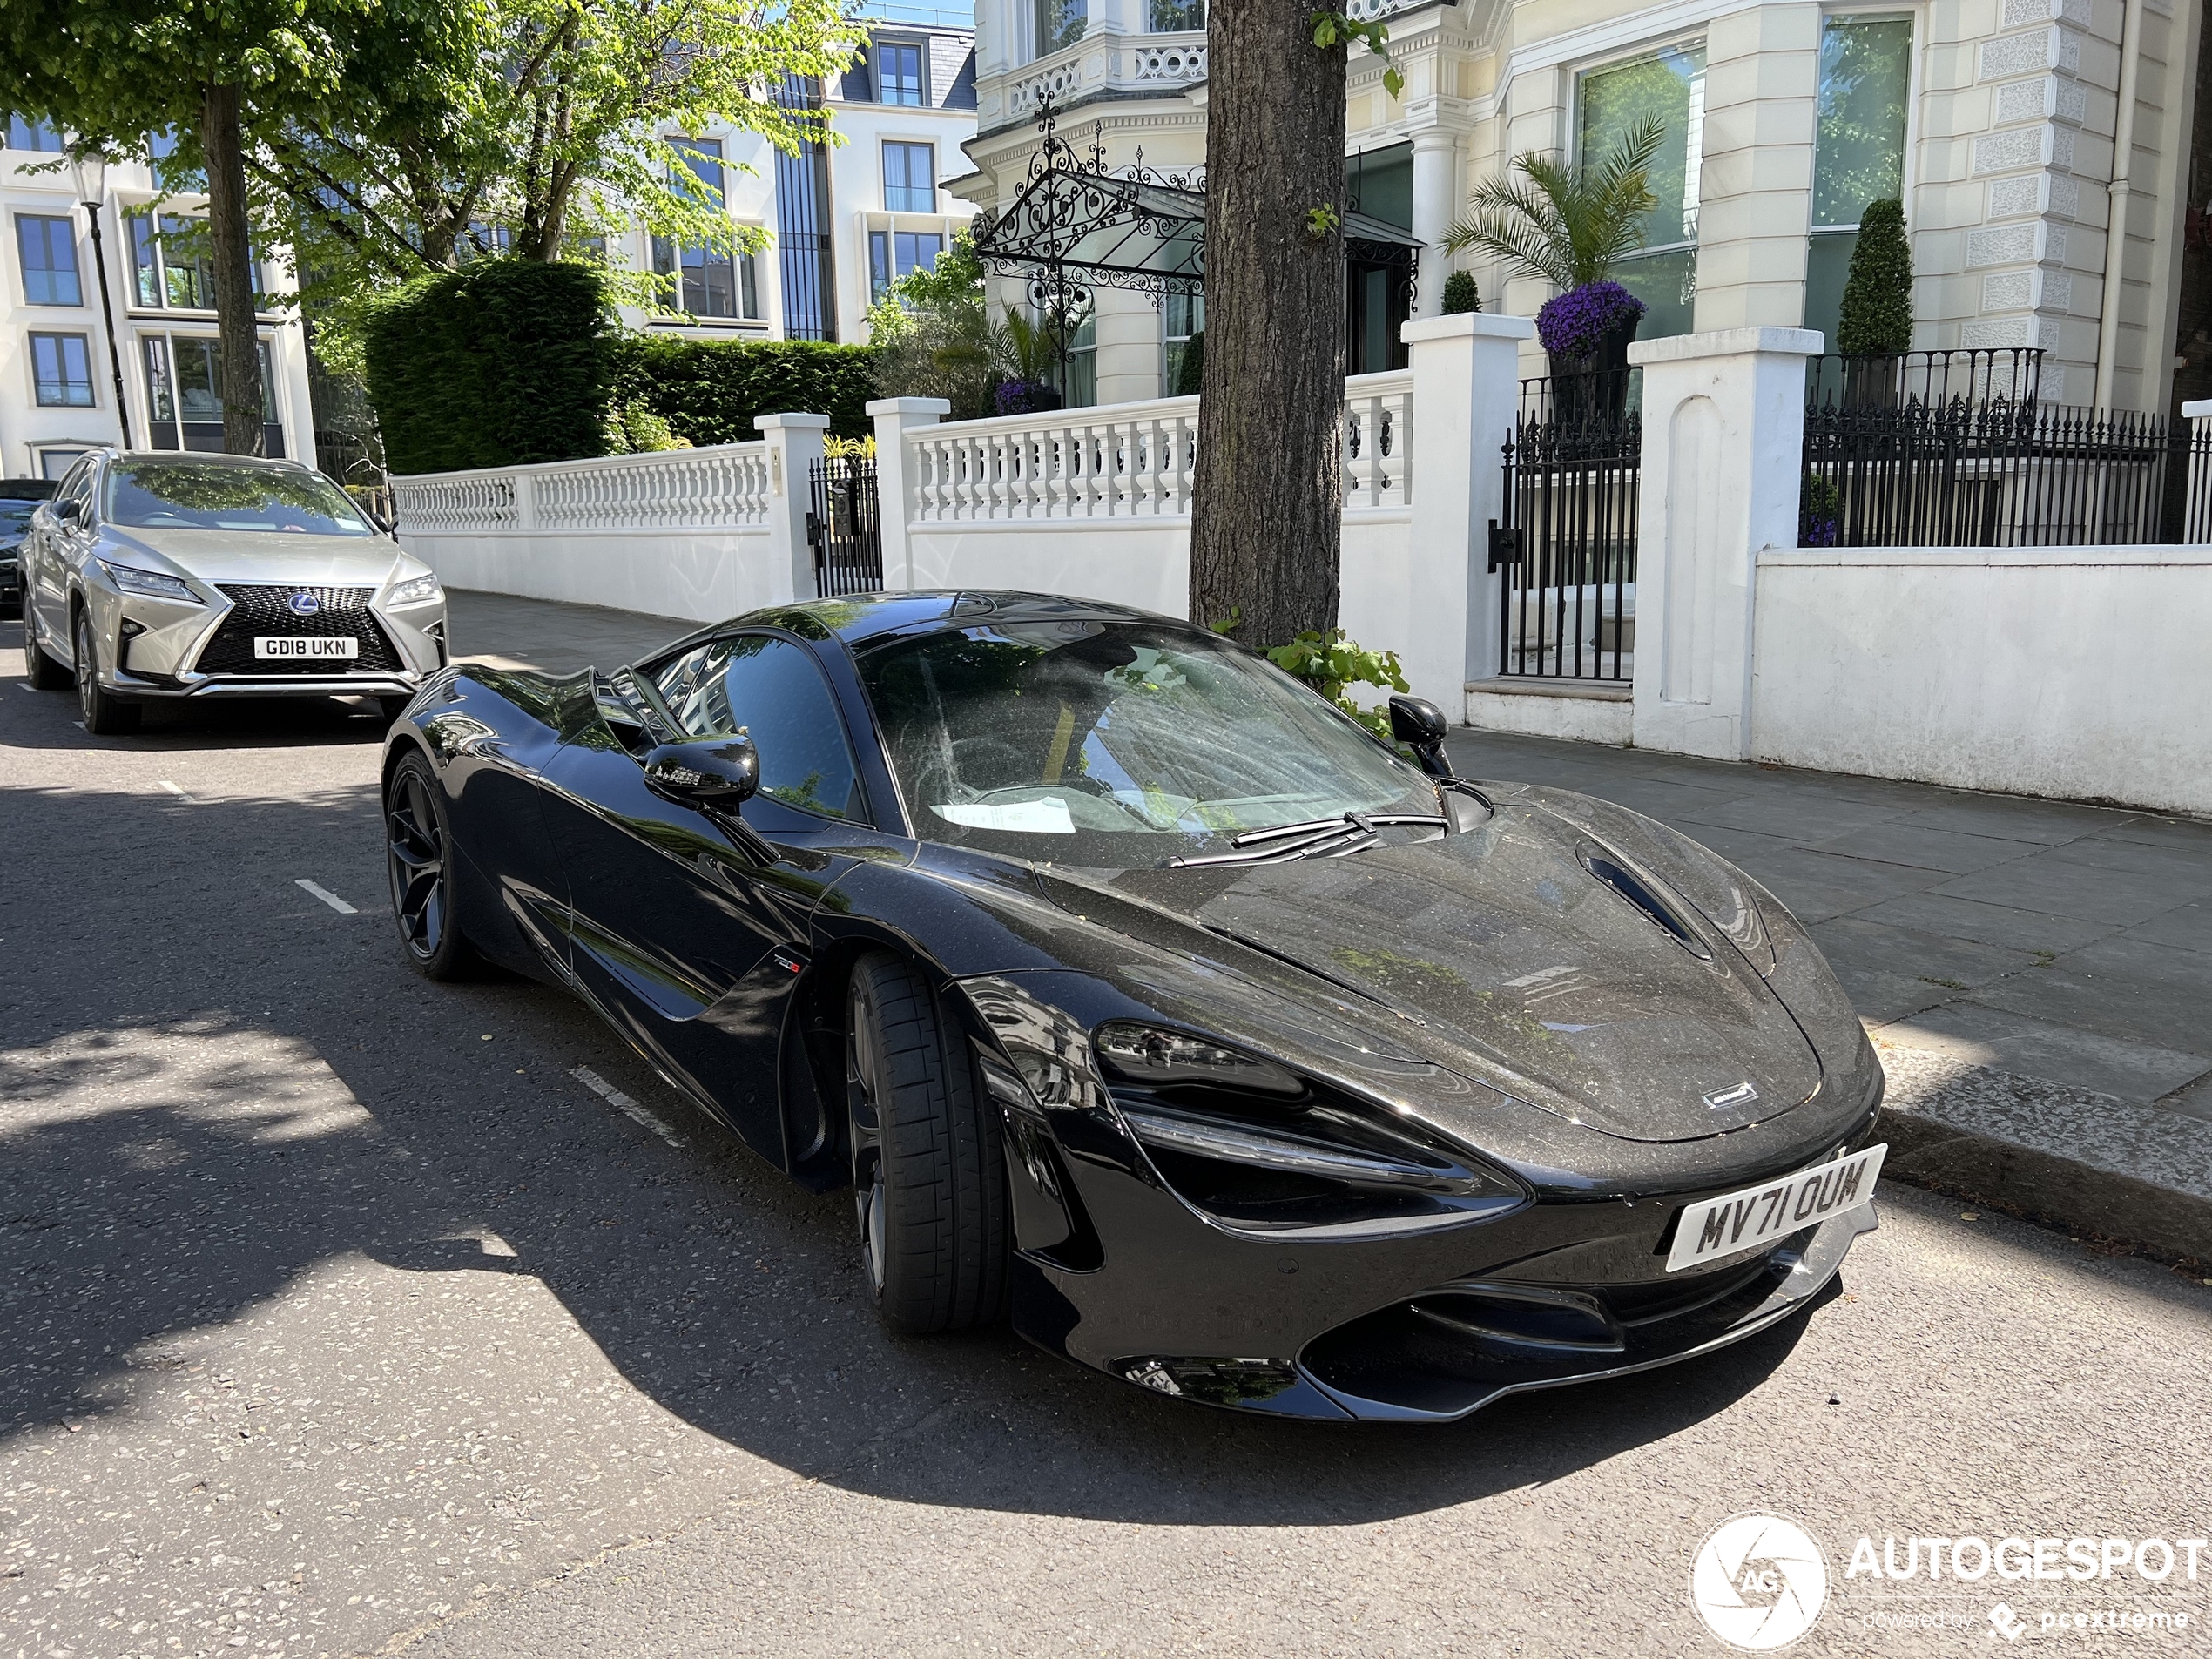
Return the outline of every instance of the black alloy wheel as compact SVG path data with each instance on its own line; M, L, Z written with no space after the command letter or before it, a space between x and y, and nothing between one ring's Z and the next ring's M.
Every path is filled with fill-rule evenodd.
M405 756L395 768L386 787L388 864L394 912L407 959L417 971L435 981L461 978L471 964L472 954L455 920L448 865L449 835L440 791L427 759L417 752Z
M79 608L74 622L75 678L83 722L89 735L119 735L136 732L139 728L141 710L136 704L119 700L98 684L90 610Z
M902 1332L922 1334L970 1327L1001 1318L1005 1305L1009 1243L1002 1142L963 1034L914 964L890 953L874 953L854 964L848 999L847 1047L848 1119L865 1277L883 1323Z

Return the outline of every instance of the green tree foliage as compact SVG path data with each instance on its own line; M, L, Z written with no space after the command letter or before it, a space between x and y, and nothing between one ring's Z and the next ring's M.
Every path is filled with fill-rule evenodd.
M1480 312L1482 308L1476 279L1473 273L1466 271L1455 271L1447 275L1441 297L1441 314L1447 315Z
M1844 290L1835 350L1845 354L1901 353L1911 349L1912 262L1900 200L1891 199L1871 202L1863 214Z
M1534 276L1565 293L1608 278L1621 260L1645 244L1647 216L1656 203L1647 172L1665 137L1664 125L1654 116L1641 120L1601 158L1573 165L1533 151L1514 157L1509 176L1487 179L1473 192L1473 212L1447 230L1445 248L1454 254L1472 248L1504 262L1509 276Z
M1172 396L1199 395L1203 388L1205 335L1203 329L1189 336L1178 364L1176 382L1172 389Z
M1278 667L1299 678L1377 735L1388 738L1392 732L1387 703L1365 708L1347 694L1349 685L1372 685L1404 693L1410 689L1395 651L1369 650L1350 640L1340 627L1325 633L1317 631L1301 632L1286 644L1266 650L1265 656Z
M983 268L968 233L961 233L932 268L916 271L894 283L868 314L871 338L878 351L876 372L880 396L941 396L952 404L952 420L980 418L995 412L995 390L1004 381L1050 383L1057 374L1062 334L1080 325L1081 317L1035 316L1003 306L996 320L991 315Z
M709 341L656 333L616 337L608 342L611 397L617 409L641 409L665 424L672 437L697 445L750 442L760 436L753 418L761 414L800 411L826 414L837 438L859 440L873 431L865 408L876 391L876 353L869 347L810 341Z
M368 390L381 427L388 466L397 475L562 460L605 453L610 385L609 308L604 276L590 265L506 258L476 261L458 271L433 273L402 284L368 311L364 331Z

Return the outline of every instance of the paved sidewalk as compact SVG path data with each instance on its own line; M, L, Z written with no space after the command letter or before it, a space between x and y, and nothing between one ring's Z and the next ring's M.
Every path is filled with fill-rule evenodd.
M2057 1220L2199 1255L2190 1238L2212 1239L2212 823L1871 779L1463 730L1450 745L1463 773L1544 783L1601 795L1670 824L1743 866L1807 921L1869 1024L1890 1075L1892 1107L1927 1122L2040 1156L1992 1161L1966 1146L1924 1161L1920 1173ZM682 621L489 595L455 593L452 630L462 654L557 671L627 661L691 628ZM2051 1190L2078 1177L2049 1158L2120 1177L2086 1199ZM2155 1216L2161 1192L2186 1196L2196 1214L2177 1224Z

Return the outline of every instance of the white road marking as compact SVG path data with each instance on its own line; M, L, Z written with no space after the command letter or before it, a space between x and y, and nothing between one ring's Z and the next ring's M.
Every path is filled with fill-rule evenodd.
M159 786L178 799L189 801L191 798L185 790L172 780L162 779Z
M341 914L358 914L356 907L311 880L300 878L295 880L295 884L312 895Z
M673 1148L682 1148L685 1143L674 1131L628 1096L617 1089L589 1068L577 1067L570 1073L620 1112L655 1134Z
M19 681L16 683L19 690L36 695L37 689L26 681Z

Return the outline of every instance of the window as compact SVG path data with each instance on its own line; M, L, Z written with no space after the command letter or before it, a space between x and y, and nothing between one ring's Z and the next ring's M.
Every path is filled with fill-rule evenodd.
M783 334L789 339L834 341L838 335L833 241L831 232L831 192L826 155L820 143L806 142L795 155L778 149L774 160ZM819 110L823 103L819 81L787 74L772 94L779 106L794 110Z
M1690 333L1695 298L1699 183L1704 98L1705 55L1702 44L1667 49L1635 62L1584 74L1578 82L1577 158L1586 165L1607 154L1622 138L1646 118L1656 114L1665 125L1665 138L1647 173L1656 202L1645 220L1645 247L1620 264L1615 277L1648 307L1640 335L1647 339Z
M1150 28L1152 32L1191 32L1204 30L1206 26L1206 0L1150 0Z
M830 689L810 651L792 642L771 636L748 634L714 642L649 671L654 684L685 732L696 738L746 732L759 757L759 795L814 813L858 820L867 816L856 769Z
M877 100L885 104L921 106L927 105L923 47L918 44L884 42L876 46Z
M158 219L143 213L126 215L134 266L134 303L143 307L212 310L215 305L212 250L206 220L165 215Z
M1032 0L1035 7L1033 20L1034 43L1033 57L1042 57L1081 41L1088 26L1088 0Z
M1851 17L1826 19L1823 35L1804 326L1824 332L1831 351L1859 219L1871 201L1903 198L1913 24L1910 18Z
M872 301L881 299L892 282L917 270L932 268L944 248L941 236L934 233L877 230L869 232Z
M11 150L43 152L60 152L63 148L61 135L55 128L42 121L34 121L20 115L10 115L6 118L5 147Z
M1068 334L1064 376L1056 364L1049 378L1056 388L1062 392L1063 405L1068 408L1092 407L1097 403L1097 344L1095 311L1087 308L1074 320Z
M30 336L33 364L36 401L40 406L90 408L95 404L87 337L82 334L32 333Z
M83 303L72 221L69 218L26 215L17 216L16 226L26 301L35 305L78 306Z
M39 477L51 480L65 481L68 472L84 459L87 452L75 448L44 448L38 451ZM60 499L65 492L57 489L56 499Z
M884 144L885 206L892 212L933 212L936 210L933 145L895 141Z
M152 446L155 449L220 450L223 415L219 376L219 343L213 337L151 334L141 337ZM265 453L274 457L283 455L282 428L278 420L268 341L259 341L261 366Z
M1163 305L1163 359L1162 395L1169 396L1188 395L1199 389L1195 386L1184 386L1184 369L1192 338L1203 332L1205 322L1203 294L1169 293Z
M678 278L675 300L680 309L696 317L726 319L759 317L758 287L752 255L701 246L678 246L671 238L655 237L652 244L653 268L659 276ZM683 170L674 179L677 188L691 199L719 208L725 205L725 174L722 145L719 139L671 137L668 141L682 158Z

